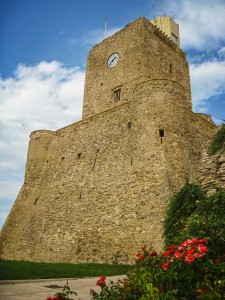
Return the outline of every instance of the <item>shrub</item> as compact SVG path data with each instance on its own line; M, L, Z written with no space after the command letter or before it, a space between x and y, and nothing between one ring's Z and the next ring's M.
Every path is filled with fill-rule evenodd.
M179 243L183 240L194 237L201 239L203 238L207 238L212 250L210 252L211 257L214 258L225 253L225 191L220 190L208 197L203 192L200 186L186 183L184 187L172 198L168 206L166 217L164 223L164 234L166 246L173 243Z
M205 197L204 201L199 202L196 209L190 216L187 220L187 224L181 233L179 238L182 239L195 236L199 238L207 237L211 249L210 254L211 258L215 258L219 255L223 255L225 252L225 195L225 191L221 190L208 197Z
M222 124L221 128L218 130L213 139L211 143L208 148L208 152L210 155L214 154L218 151L223 149L224 151L225 149L225 124Z
M164 234L165 244L167 248L171 244L178 243L182 241L181 234L187 225L187 221L193 213L197 209L198 203L204 201L205 195L200 186L194 184L190 184L187 182L184 186L176 195L172 197L169 203L167 208L166 215L164 223Z
M136 255L136 268L130 272L125 280L114 283L112 281L107 287L105 280L96 282L101 288L100 294L91 290L92 300L111 300L115 299L122 300L178 300L211 299L215 300L224 299L225 287L225 266L224 255L214 261L209 257L208 241L204 239L201 240L194 238L185 241L177 246L172 244L163 254L158 254L154 251L150 251L143 247Z

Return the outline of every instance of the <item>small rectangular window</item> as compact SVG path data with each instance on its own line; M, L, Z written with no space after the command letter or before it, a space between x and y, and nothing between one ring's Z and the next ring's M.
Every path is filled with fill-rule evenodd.
M78 159L82 158L81 157L81 153L78 153L77 156Z
M160 138L164 137L164 129L159 129L159 137L162 137Z
M172 64L170 62L170 74L172 74Z
M114 91L114 101L120 101L121 95L121 89L118 89Z
M128 122L127 124L127 128L130 129L131 129L131 124L132 126L131 122Z

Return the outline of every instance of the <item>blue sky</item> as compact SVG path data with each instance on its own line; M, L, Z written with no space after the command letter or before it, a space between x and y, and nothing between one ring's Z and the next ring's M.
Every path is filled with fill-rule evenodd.
M31 131L42 129L54 130L79 120L81 116L86 57L91 47L101 41L104 37L104 17L108 17L108 35L112 34L140 16L144 16L150 20L165 13L175 17L180 27L181 47L186 52L190 67L193 106L194 111L211 114L215 122L219 125L225 117L225 0L119 0L0 0L0 7L0 229L3 224L20 189L23 182L29 136Z

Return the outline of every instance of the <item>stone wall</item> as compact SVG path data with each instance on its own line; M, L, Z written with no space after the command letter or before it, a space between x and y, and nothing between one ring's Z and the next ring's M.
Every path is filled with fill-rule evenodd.
M91 116L121 104L132 99L134 90L137 85L144 80L155 79L167 79L179 82L183 87L185 91L185 96L182 100L187 108L191 109L190 81L188 65L183 51L155 26L145 18L141 18L129 24L123 29L93 48L90 52L87 61L87 69L86 74L84 95L83 118ZM110 55L115 52L119 54L120 58L116 67L111 69L107 67L107 61ZM119 88L121 89L121 100L118 102L114 101L113 92Z
M83 120L54 132L46 131L37 131L31 134L24 184L2 230L0 241L0 257L6 259L43 261L102 262L133 262L134 251L144 242L151 242L155 249L161 249L163 244L162 229L166 205L170 196L179 190L186 180L193 181L196 176L203 149L213 134L215 127L207 118L194 114L191 110L189 72L184 53L146 19L141 18L93 49L88 59ZM107 70L105 66L108 56L115 51L119 51L121 59L115 69ZM116 103L112 99L112 90L121 83L122 99ZM172 71L169 64L173 65Z
M154 81L142 84L135 92L134 100L54 132L35 132L31 135L25 180L24 184L3 229L0 244L1 258L39 261L108 262L132 262L134 250L144 242L151 242L156 249L160 249L163 243L162 236L162 226L166 204L170 196L180 188L189 176L193 177L196 173L195 161L198 161L207 133L202 134L197 125L187 126L190 122L189 115L182 105L176 105L182 95L182 87L174 82L167 82L167 92L163 91L165 81ZM159 135L159 129L163 129L166 134L162 139ZM192 113L193 121L197 117ZM205 126L210 125L204 119ZM192 149L199 149L196 154ZM193 167L189 162L191 156Z
M200 184L207 193L207 195L210 195L217 191L219 187L220 188L225 190L225 151L223 150L219 151L216 153L212 155L207 154L207 148L204 152L204 154L200 165L198 174L196 178L197 183Z

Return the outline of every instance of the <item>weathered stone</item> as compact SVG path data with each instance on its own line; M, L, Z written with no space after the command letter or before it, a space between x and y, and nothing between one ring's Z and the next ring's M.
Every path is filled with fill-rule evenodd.
M84 97L83 116L81 121L53 132L47 131L37 131L31 134L26 168L25 181L1 233L0 244L0 257L7 259L44 261L103 262L133 262L134 251L139 248L143 241L152 242L154 248L159 249L163 246L162 234L165 211L169 197L178 191L188 178L190 182L194 180L199 168L202 152L215 130L214 124L206 117L193 113L191 106L191 99L189 69L184 52L145 18L140 18L93 48L88 55ZM119 54L119 60L113 68L107 66L109 59L113 60L115 52Z
M211 190L207 191L207 196L211 196L212 195L216 192L218 191L215 189L209 189Z
M205 165L205 169L217 169L218 167L219 166L215 163L210 163Z
M225 155L221 155L218 161L220 163L225 163Z

